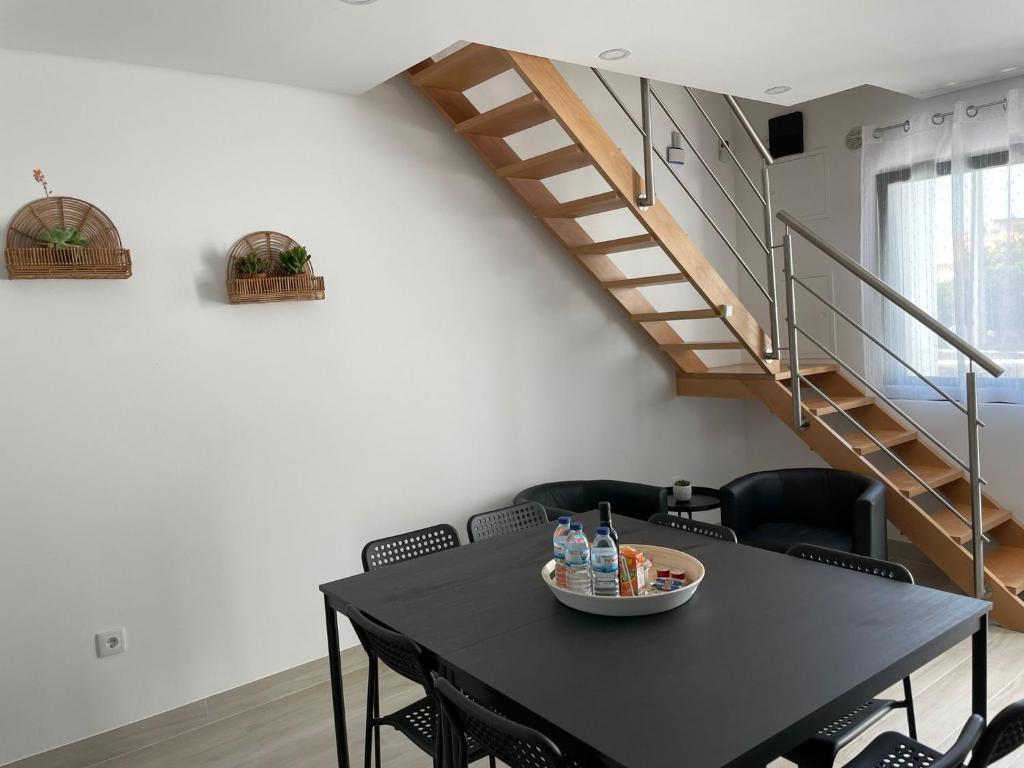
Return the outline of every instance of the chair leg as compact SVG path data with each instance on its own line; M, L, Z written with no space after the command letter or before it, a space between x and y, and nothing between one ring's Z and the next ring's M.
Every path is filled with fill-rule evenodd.
M375 730L374 726L375 716L374 706L375 702L375 683L377 672L375 660L371 657L368 662L367 701L365 723L364 750L364 768L370 768L371 756L374 746L374 738Z
M489 764L490 768L496 768L496 761L494 756L493 755L489 755Z
M917 738L916 720L913 697L911 682L910 677L903 678L903 685L908 724L908 732L910 737L916 740Z
M373 700L373 713L375 724L375 764L376 768L381 768L381 750L380 727L378 723L380 716L380 710L379 693L380 683L377 665L375 662L374 667Z

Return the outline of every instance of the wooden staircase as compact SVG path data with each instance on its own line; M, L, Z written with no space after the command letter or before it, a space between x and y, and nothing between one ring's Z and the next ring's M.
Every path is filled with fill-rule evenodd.
M661 202L642 210L637 203L644 181L549 60L472 43L443 58L424 61L408 71L411 81L584 268L676 366L678 395L758 399L793 429L790 373L768 358L770 338ZM970 520L969 486L962 471L833 364L802 365L800 373L827 394L832 403L804 387L803 409L810 426L795 433L832 466L879 478L887 486L888 517L966 593L972 589L972 557L966 546L971 531L943 506L934 511L928 491L847 421L847 416L868 429L876 441L895 453ZM985 494L984 529L995 545L985 560L995 618L1005 626L1024 632L1024 526ZM481 114L464 92L513 69L529 89L528 93ZM609 186L609 190L576 200L558 201L543 180L586 167L593 167ZM520 157L505 138L553 119L565 131L567 145L533 157ZM613 211L627 211L636 219L644 234L595 243L576 219ZM675 269L667 273L629 278L610 255L654 247L662 249ZM707 306L659 312L642 292L645 287L688 283ZM718 341L687 340L674 323L711 320L720 323L729 338ZM732 349L749 356L749 363L710 368L697 353Z

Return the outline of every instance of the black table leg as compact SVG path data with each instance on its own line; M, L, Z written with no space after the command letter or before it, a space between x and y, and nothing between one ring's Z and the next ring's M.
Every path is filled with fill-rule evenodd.
M441 743L438 752L438 762L441 768L454 768L455 764L455 751L454 736L449 726L443 721L440 726L440 731ZM449 682L454 683L454 676L451 670L441 663L439 673ZM441 718L440 709L438 709L437 715L439 719Z
M325 595L325 606L331 689L338 761L339 768L349 768L349 758L346 721L338 631L337 613Z
M988 619L987 615L981 618L978 630L972 635L972 708L974 713L982 716L987 722L987 655Z

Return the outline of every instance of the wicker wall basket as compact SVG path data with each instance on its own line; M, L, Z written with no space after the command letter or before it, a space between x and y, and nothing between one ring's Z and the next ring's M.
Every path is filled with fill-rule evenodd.
M231 304L252 303L262 303L301 300L320 300L325 298L324 277L314 275L311 262L306 263L303 275L282 275L271 273L264 277L237 277L236 259L254 253L265 257L274 265L278 254L300 244L284 234L268 231L253 232L238 240L230 249L227 268L227 288Z
M6 239L5 258L9 279L67 278L90 279L123 279L132 276L132 264L129 250L123 247L117 230L109 218L102 211L86 201L69 197L47 197L28 203L16 213L9 224ZM84 247L62 249L41 245L37 237L42 230L51 227L74 227L81 231L89 244Z

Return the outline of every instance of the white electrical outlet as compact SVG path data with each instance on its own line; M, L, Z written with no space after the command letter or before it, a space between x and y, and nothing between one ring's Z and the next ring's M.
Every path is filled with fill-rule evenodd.
M118 627L95 634L95 640L96 652L97 656L101 658L122 653L126 648L126 631L124 627Z

